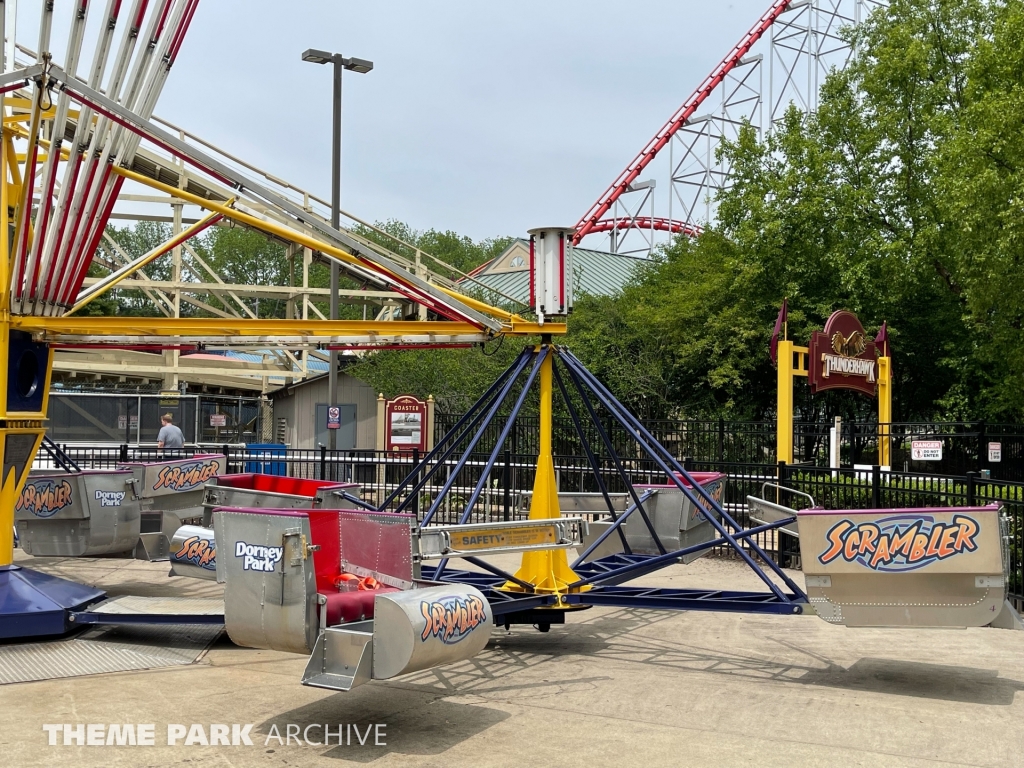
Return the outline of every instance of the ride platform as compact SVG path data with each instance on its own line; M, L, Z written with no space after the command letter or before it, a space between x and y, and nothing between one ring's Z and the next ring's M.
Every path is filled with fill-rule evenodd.
M0 569L0 639L41 637L62 635L73 629L72 612L82 610L102 599L105 593L101 590L17 565L10 565Z

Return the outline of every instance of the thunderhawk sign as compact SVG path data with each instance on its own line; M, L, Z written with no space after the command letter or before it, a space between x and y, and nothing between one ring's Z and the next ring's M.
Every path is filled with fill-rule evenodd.
M810 341L808 371L811 391L815 393L829 389L852 389L871 396L876 393L878 368L876 343L869 340L858 317L849 311L841 310L833 313L827 321L823 332L815 330Z

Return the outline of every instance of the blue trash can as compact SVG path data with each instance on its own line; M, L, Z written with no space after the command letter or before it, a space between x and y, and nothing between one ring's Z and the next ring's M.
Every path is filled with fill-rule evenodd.
M287 476L286 448L285 444L271 443L251 443L246 445L247 458L244 471L248 473L256 473L283 476Z

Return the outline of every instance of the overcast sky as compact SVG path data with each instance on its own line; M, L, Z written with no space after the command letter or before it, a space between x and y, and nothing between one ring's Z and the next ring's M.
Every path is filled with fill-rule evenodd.
M330 198L331 78L329 68L301 62L300 53L310 46L373 60L376 69L365 75L345 73L342 206L368 220L400 219L417 228L452 229L475 238L524 233L530 227L554 224L572 226L768 6L768 0L728 0L710 3L693 0L516 0L500 2L457 0L202 0L156 113L280 177ZM22 1L20 13L35 16L38 4ZM57 15L65 16L70 0L57 0Z

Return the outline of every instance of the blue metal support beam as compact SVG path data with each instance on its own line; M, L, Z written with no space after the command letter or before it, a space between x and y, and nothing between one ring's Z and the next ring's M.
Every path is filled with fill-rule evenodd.
M434 474L454 452L462 442L477 426L493 403L498 391L517 368L524 358L530 354L530 349L524 349L512 364L498 378L470 409L446 434L418 465L410 472L380 506L378 511L384 511L402 493L424 468L429 467L395 511L400 512L406 508ZM461 434L456 435L459 429L468 424Z
M595 480L605 502L612 521L616 521L618 516L612 502L599 466L588 439L582 428L581 422L575 407L559 372L556 366L551 366L555 381L561 393L569 414L593 472ZM625 535L620 526L616 526L617 533L625 553L632 553ZM589 552L589 551L576 560L580 562Z
M595 541L580 554L576 560L570 567L575 571L580 564L595 550L614 532L618 531L622 537L621 527L624 522L633 512L640 508L635 504L631 504L622 515L617 518ZM647 501L656 491L650 488L642 494L639 499L641 503ZM626 554L631 554L631 552L626 552Z
M487 427L496 414L501 404L506 398L528 362L535 355L531 349L528 354L521 355L513 373L500 391L473 437L467 445L464 453L450 473L443 487L425 515L421 525L427 525L433 517L457 479L458 475L469 459L473 449L482 437Z
M580 380L571 367L567 366L567 370L573 383L579 394L585 407L605 445L610 457L626 488L638 510L656 545L662 554L667 552L646 512L634 488L631 480L626 473L618 454L609 436L600 421L595 410L586 393Z
M529 392L544 361L550 353L549 345L544 345L539 353L535 356L533 366L497 440L488 460L459 520L459 524L467 523L475 506L478 501L500 452Z
M798 615L804 612L808 604L805 598L795 594L783 595L782 600L771 593L738 592L709 590L606 586L583 593L573 593L564 598L570 604L672 610L697 610L721 612L736 612Z
M224 625L224 614L139 614L113 613L105 614L100 612L83 611L69 613L69 621L76 625L173 625L196 624Z
M459 524L466 524L470 517L474 508L480 497L500 452L509 433L544 361L550 353L549 345L544 345L534 359L534 364L528 377L511 411L480 476L459 520ZM440 577L449 562L449 558L442 558L435 573Z
M560 358L579 388L581 379L617 421L630 432L632 438L659 466L690 502L698 506L710 505L736 532L745 530L728 513L682 466L614 397L566 348L560 348ZM736 539L713 514L706 514L706 518L726 541L779 599L785 599L784 594L741 546ZM805 593L767 555L755 542L751 541L747 544L759 555L768 567L779 576L794 593L806 599ZM691 485L686 485L681 478L685 478ZM704 504L698 499L698 495L704 499Z
M602 565L608 558L591 563L593 574L569 585L571 590L589 584L606 584L621 583L674 563L684 556L729 543L725 536L713 540L690 546L662 555L635 555L628 556L616 555L622 564L609 569ZM796 518L792 517L744 530L734 536L737 541L750 538L766 531L779 528L794 522Z

